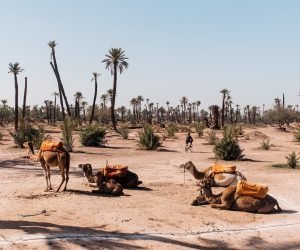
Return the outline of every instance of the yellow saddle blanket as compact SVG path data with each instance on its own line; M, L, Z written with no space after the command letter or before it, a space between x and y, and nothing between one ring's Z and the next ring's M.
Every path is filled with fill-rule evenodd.
M259 184L247 182L243 180L239 180L237 184L236 193L240 195L250 196L258 198L265 198L267 195L268 190L268 186L267 186L263 184Z
M56 142L47 140L43 142L40 148L40 151L54 151L58 149L63 147L63 142L59 141L60 142Z
M232 165L224 165L220 164L216 164L211 166L211 171L216 174L219 173L235 173L236 171L236 166Z
M124 177L126 175L128 168L128 166L118 165L115 165L111 166L107 166L103 168L102 168L104 176L112 178L113 177Z

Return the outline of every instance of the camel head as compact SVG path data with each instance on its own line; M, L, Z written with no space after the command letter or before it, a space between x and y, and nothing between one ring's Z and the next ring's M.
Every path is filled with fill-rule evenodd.
M183 168L188 171L193 170L191 169L195 166L194 165L191 161L187 161L186 163L180 165L179 168Z
M34 154L34 150L33 143L29 141L28 142L24 142L23 144L24 148L26 148L28 152L29 154L29 152L33 154Z
M85 176L91 176L92 174L92 168L91 164L87 163L88 164L80 164L77 166L83 170Z
M204 195L208 192L206 191L211 191L211 190L213 183L213 179L211 178L206 178L202 179L200 182L199 180L200 192L201 195Z

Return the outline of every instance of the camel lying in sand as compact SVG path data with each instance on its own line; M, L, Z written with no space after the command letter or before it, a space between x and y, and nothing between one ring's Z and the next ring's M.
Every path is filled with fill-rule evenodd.
M241 174L240 172L236 171L234 172L236 173L218 173L214 174L213 179L213 186L220 187L227 187L231 185L236 185L239 180L246 180L246 177ZM212 174L211 167L208 168L202 172L197 170L195 166L191 161L187 161L185 164L181 164L179 168L183 168L191 173L195 179L200 180L211 175Z
M47 184L45 191L52 190L52 188L50 178L50 167L54 167L58 166L59 167L62 178L62 180L59 186L56 191L57 192L59 191L63 183L66 182L63 191L66 191L67 185L69 178L70 158L70 154L63 147L58 149L54 151L39 151L38 154L35 154L32 142L25 142L24 145L28 152L29 158L35 161L39 161L44 171L45 176Z
M125 176L119 177L108 177L104 176L104 170L102 169L95 174L93 174L92 168L91 164L79 164L79 168L83 169L84 174L87 178L89 183L96 183L98 187L100 182L101 183L107 180L108 179L113 179L117 182L121 184L123 188L132 188L136 187L142 183L143 182L138 180L138 175L128 170L126 172Z
M248 212L263 213L269 213L277 211L282 211L276 199L269 195L264 198L258 198L250 196L243 196L236 194L236 185L227 187L224 191L219 194L215 195L212 192L212 183L213 183L212 179L206 178L200 182L200 194L197 199L192 202L192 205L200 205L211 204L211 208L215 208L229 210L236 210ZM274 207L277 206L277 209Z

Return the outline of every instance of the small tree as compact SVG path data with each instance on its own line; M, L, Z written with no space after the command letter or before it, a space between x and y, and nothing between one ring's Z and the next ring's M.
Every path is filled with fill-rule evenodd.
M65 118L64 122L61 126L63 138L63 142L65 147L68 152L72 152L73 150L73 145L74 141L73 137L74 125L70 118Z
M297 157L296 153L293 151L292 153L287 156L284 157L287 159L287 165L292 168L293 168L293 169L297 167L297 165L299 162L300 157Z
M156 149L161 145L159 136L154 134L154 130L153 129L150 125L146 124L147 125L144 125L142 130L139 133L139 143L142 148L149 150L154 150Z
M224 160L239 160L243 158L244 156L242 153L243 151L240 147L236 138L236 130L234 126L227 126L227 124L224 128L223 133L223 137L220 141L216 143L213 150L215 154L216 158Z
M106 133L105 129L101 127L98 125L90 124L92 125L89 125L81 132L80 137L82 145L90 147L98 147L103 145Z

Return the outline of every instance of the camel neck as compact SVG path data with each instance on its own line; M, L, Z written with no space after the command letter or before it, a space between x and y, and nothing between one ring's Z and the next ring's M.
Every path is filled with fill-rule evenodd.
M194 165L192 168L193 173L192 171L193 176L197 179L203 179L205 177L205 173L201 172L198 171Z

